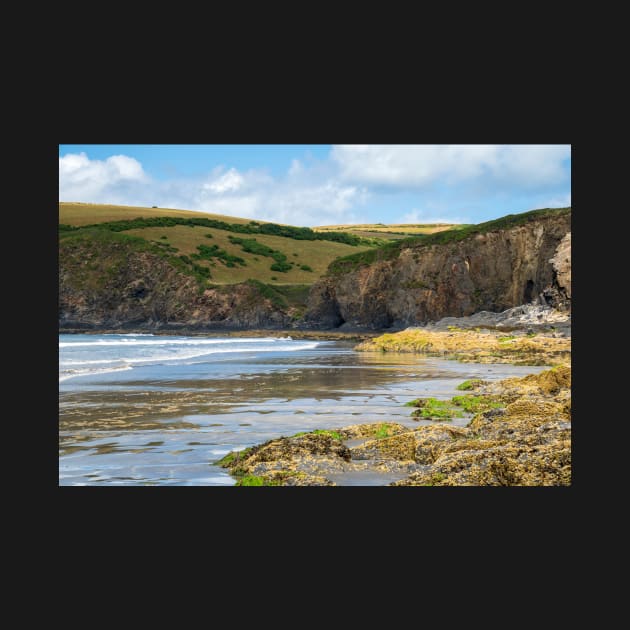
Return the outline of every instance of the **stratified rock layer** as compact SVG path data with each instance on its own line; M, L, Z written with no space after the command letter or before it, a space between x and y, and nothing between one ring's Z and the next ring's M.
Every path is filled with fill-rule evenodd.
M534 302L566 311L570 309L571 297L570 229L571 211L557 214L541 216L521 225L472 235L462 240L442 244L424 245L420 242L403 247L393 259L376 261L369 265L334 273L317 282L311 290L305 321L315 327L346 326L378 329L423 324L446 317L463 317L481 311L500 312L513 307Z

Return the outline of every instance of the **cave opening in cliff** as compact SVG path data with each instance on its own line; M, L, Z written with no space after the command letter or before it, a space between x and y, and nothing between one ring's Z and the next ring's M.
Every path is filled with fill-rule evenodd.
M525 286L524 293L523 303L530 303L532 299L533 295L534 287L534 283L532 280L528 280Z

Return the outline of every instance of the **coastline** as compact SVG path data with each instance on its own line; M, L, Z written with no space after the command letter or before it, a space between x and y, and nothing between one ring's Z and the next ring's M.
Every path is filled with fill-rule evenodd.
M539 325L536 329L526 325L509 329L434 324L396 331L273 329L149 329L145 328L113 329L61 329L59 334L152 334L157 336L226 337L269 337L352 342L355 352L379 355L402 353L438 357L464 363L502 363L520 366L546 366L551 368L540 373L491 383L476 379L459 384L460 394L449 399L419 398L409 403L411 419L428 420L423 426L411 427L390 421L323 428L270 439L240 451L232 451L214 464L227 470L239 486L345 485L351 476L378 477L390 485L442 486L447 485L571 485L571 335L569 318L568 326ZM452 420L463 416L470 416L466 425Z
M307 339L363 341L382 335L384 331L347 331L325 330L275 329L257 329L253 330L241 329L157 329L153 330L145 328L113 329L103 328L104 329L59 328L58 334L78 334L93 335L114 334L125 335L152 334L156 336L177 336L206 337L210 338L217 337L290 337L294 339Z
M500 336L500 331L461 330L452 328L447 332L418 328L375 336L357 346L356 351L407 353L431 355L464 362L552 366L541 373L492 383L478 379L463 382L457 387L463 393L446 401L429 398L418 398L408 405L416 408L412 416L432 420L431 424L412 429L390 422L351 425L329 430L318 430L270 440L240 452L232 452L217 462L235 477L237 486L332 486L347 473L404 474L404 478L387 484L401 486L458 486L462 485L521 486L571 486L571 338L564 333L534 334L522 330L517 334ZM473 414L469 423L462 428L448 423L465 412Z

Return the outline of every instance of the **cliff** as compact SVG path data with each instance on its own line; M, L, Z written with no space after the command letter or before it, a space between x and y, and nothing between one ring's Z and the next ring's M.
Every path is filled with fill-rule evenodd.
M376 252L342 259L330 265L328 274L311 288L304 324L314 328L331 328L343 325L377 329L424 324L445 317L467 316L482 310L496 312L527 303L545 304L564 311L571 311L571 209L540 210L506 217L459 231L445 232L422 239L408 239Z
M59 258L59 329L146 329L261 328L286 328L295 317L295 309L289 305L282 295L263 283L252 281L226 286L209 286L186 274L173 258L165 255L142 240L104 232L99 232L80 238L66 238L60 241Z
M213 284L214 274L224 267L205 268L182 255L171 244L106 230L86 228L60 234L59 249L59 325L62 330L99 329L185 330L190 329L276 329L296 327L307 329L359 328L375 330L420 325L446 317L461 317L484 311L497 312L528 303L544 304L570 313L571 299L571 209L538 210L481 224L401 241L333 261L326 275L308 290L307 285L269 284L256 280ZM196 228L186 227L191 235Z

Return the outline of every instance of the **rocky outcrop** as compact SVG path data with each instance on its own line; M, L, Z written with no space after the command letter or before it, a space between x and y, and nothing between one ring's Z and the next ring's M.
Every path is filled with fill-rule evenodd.
M571 409L570 400L571 368L566 365L545 372L520 379L515 378L479 388L479 395L490 391L497 392L506 399L506 406L476 414L466 430L468 434L453 442L444 441L432 455L432 460L427 468L411 473L409 477L392 485L516 485L534 486L547 485L571 485Z
M554 280L551 286L543 292L544 298L547 303L553 303L566 310L570 309L571 297L571 232L568 232L559 244L554 255L550 260L554 274Z
M571 302L570 262L570 211L543 214L515 226L474 233L463 239L429 246L421 241L402 245L394 257L328 275L312 287L305 322L314 328L334 325L379 329L423 324L446 317L462 317L481 311L500 312L522 304L537 303L568 311Z
M59 326L61 330L76 329L128 329L169 330L217 328L284 328L289 326L292 319L291 309L279 306L261 293L260 284L246 283L202 289L196 279L183 273L166 259L150 251L138 250L132 242L116 241L93 242L86 240L65 240L60 243L59 285Z
M508 363L520 365L551 365L569 360L571 351L571 338L561 333L527 333L522 330L505 335L496 330L436 330L428 327L422 328L412 328L394 333L386 333L358 344L354 350L372 352L401 352L420 353L454 359L464 362L485 363Z
M475 409L473 418L467 427L430 424L413 429L394 423L361 424L329 431L320 431L272 440L239 453L231 453L218 463L239 479L238 485L347 485L354 476L354 483L371 473L380 476L381 485L410 486L508 485L537 486L571 485L571 367L563 365L536 375L490 383L475 382L473 394L452 398L454 404Z
M463 317L447 317L426 326L427 330L448 330L454 327L460 329L486 329L502 331L524 330L530 332L537 332L553 330L570 337L571 317L570 312L560 310L538 304L527 304L518 306L499 313L495 313L487 311L480 311L472 315Z

